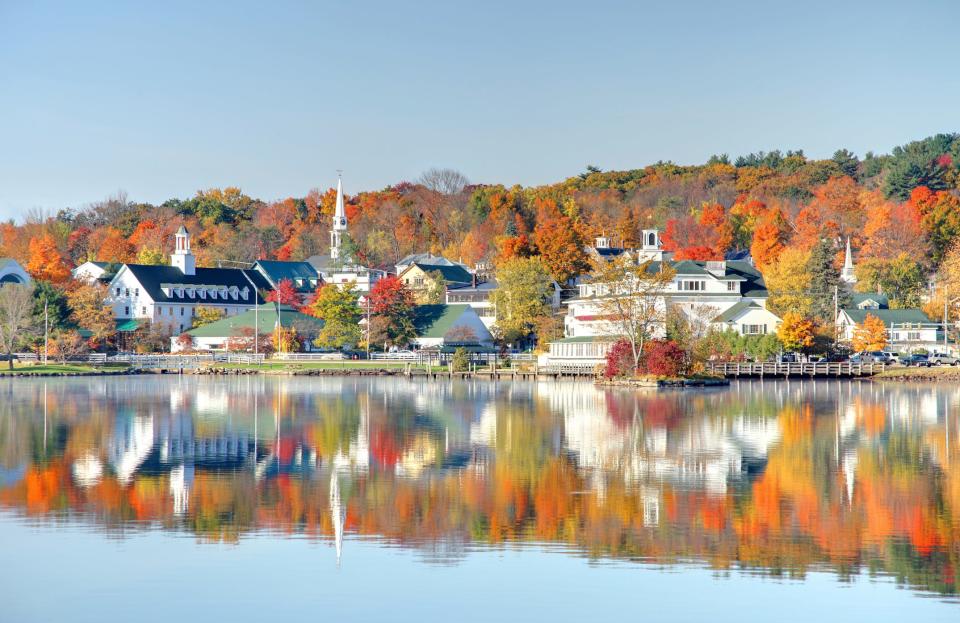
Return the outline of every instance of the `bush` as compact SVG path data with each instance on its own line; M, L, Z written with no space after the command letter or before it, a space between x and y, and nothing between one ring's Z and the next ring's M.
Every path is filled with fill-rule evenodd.
M626 376L632 376L635 372L633 352L629 341L621 339L614 343L608 352L606 358L606 364L604 370L604 378L612 378Z
M464 347L458 347L454 352L451 362L452 371L459 372L468 371L470 364L470 355Z
M671 340L654 340L647 343L644 353L643 367L647 373L658 376L675 377L680 376L686 372L688 367L688 360L687 353L675 342Z

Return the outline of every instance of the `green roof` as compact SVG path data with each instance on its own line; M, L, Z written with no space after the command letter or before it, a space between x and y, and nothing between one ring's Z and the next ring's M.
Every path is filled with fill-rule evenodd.
M880 319L886 327L890 327L893 323L900 324L910 323L913 324L929 324L934 322L920 308L894 309L870 309L844 308L842 311L854 322L862 325L867 315L872 315Z
M140 326L141 322L136 319L117 319L116 322L116 330L119 332L132 332L137 330Z
M711 274L703 267L696 262L691 260L681 260L672 264L671 267L678 275L707 275Z
M886 294L870 293L852 293L851 299L854 306L858 306L867 301L874 301L882 308L889 308L889 300Z
M241 334L244 329L252 329L257 321L259 334L267 334L273 331L277 322L277 309L272 303L259 306L258 310L250 310L234 316L229 316L217 321L186 331L186 333L194 337L227 337ZM287 328L306 325L316 330L323 328L323 321L311 316L296 311L293 307L286 305L279 305L281 326Z
M421 305L416 307L413 321L419 338L443 338L455 325L457 321L470 307L465 304L453 304L449 305L438 304L434 305Z
M750 309L762 309L761 306L751 301L745 300L737 303L714 318L713 322L728 322L733 321L744 312Z

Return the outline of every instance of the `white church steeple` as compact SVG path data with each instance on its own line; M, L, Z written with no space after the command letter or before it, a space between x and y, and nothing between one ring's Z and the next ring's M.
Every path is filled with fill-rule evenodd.
M186 275L196 275L196 266L195 257L190 249L190 234L182 224L175 234L175 248L174 252L171 256L170 262L171 266L177 267Z
M846 247L845 251L844 264L842 269L840 278L843 282L851 285L857 283L857 279L855 272L849 236L846 240Z
M332 228L330 231L330 255L332 259L347 259L340 257L341 247L343 241L343 237L347 232L347 220L345 214L344 201L342 189L342 181L338 173L338 181L336 199L335 213L333 217Z

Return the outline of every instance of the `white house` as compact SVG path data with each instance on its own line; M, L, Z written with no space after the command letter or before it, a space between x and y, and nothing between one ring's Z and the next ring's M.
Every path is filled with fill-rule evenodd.
M752 264L746 261L652 261L648 269L655 272L668 267L676 273L657 304L663 307L672 306L681 310L691 319L721 329L730 329L744 335L774 333L781 320L766 308L768 293L761 274ZM589 282L579 284L578 296L568 302L568 313L565 318L565 332L567 337L605 336L615 332L610 319L604 315L600 302L606 294L607 284ZM646 261L650 257L641 255L639 261ZM652 254L660 253L655 249L649 249Z
M11 258L0 258L0 285L9 283L16 284L28 284L32 282L31 277L17 261Z
M229 317L252 308L263 301L259 298L254 273L247 270L219 268L197 268L195 258L190 249L190 235L182 225L175 234L175 248L169 266L124 264L110 282L107 303L112 306L117 321L154 322L164 323L176 334L190 328L197 306L219 308Z
M881 319L886 329L889 349L903 353L907 353L923 349L929 351L943 351L943 339L942 324L931 320L921 309L888 309L868 308L844 308L839 311L837 319L838 336L841 341L852 342L856 325L862 325L869 314Z
M331 284L344 285L352 283L359 294L368 294L377 281L387 275L385 271L360 265L355 258L350 257L343 251L343 243L348 234L348 222L345 212L341 178L338 178L335 213L332 219L332 226L330 232L330 255L319 255L311 256L307 261L316 271L325 283Z
M100 279L106 274L106 270L109 265L107 262L88 261L79 265L70 271L73 279L78 281L82 281L86 283L93 283Z
M455 304L451 305L418 305L414 315L414 324L417 336L413 341L414 345L420 348L436 348L456 344L475 344L488 347L493 346L493 336L474 309L467 304Z

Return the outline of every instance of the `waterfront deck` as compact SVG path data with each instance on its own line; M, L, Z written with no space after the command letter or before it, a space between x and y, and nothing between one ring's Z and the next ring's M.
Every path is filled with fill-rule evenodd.
M868 363L862 364L845 362L841 363L775 363L771 362L755 363L728 363L709 363L707 368L710 373L729 377L824 377L841 378L868 377L881 372L886 368L885 364L875 363Z

